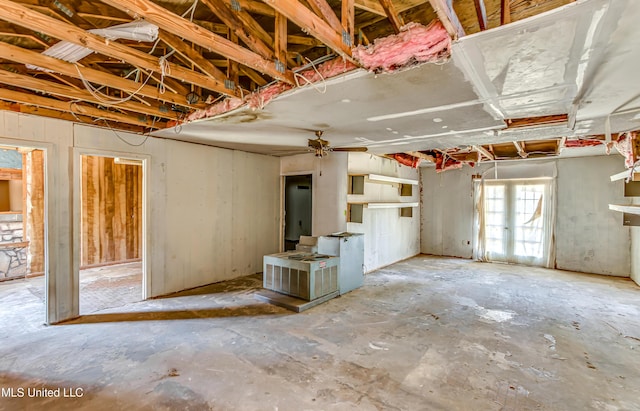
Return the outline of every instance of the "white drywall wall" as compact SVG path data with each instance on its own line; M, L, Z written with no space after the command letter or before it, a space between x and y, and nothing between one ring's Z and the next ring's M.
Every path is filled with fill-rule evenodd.
M608 204L628 204L630 200L624 198L622 181L610 182L610 176L624 170L624 164L622 156L616 154L608 156L563 159L558 161L558 184L556 234L556 266L560 269L628 277L630 272L630 227L623 226L621 213L609 210Z
M623 170L623 158L615 153L610 156L600 156L562 159L556 160L557 172L556 262L558 268L583 272L621 276L630 276L630 241L629 228L622 226L622 216L618 213L608 210L608 203L625 203L620 182L611 182L609 176ZM423 187L421 249L422 253L471 258L473 250L473 224L474 210L471 175L485 171L492 166L486 164L474 169L467 167L438 174L433 167L421 168L421 176ZM531 165L534 161L520 163Z
M633 280L636 284L640 285L640 227L631 227L631 271L630 275Z
M5 144L19 144L46 149L49 259L48 288L48 321L55 322L76 316L78 312L78 280L74 270L78 263L71 257L79 245L73 243L73 180L79 170L73 170L74 150L144 155L149 159L148 178L147 261L149 277L147 287L150 297L262 271L262 255L278 251L279 209L280 191L278 173L279 159L272 157L149 137L143 145L136 147L125 144L109 130L77 125L68 122L1 111L0 116L0 139ZM143 142L142 136L118 132L121 137L133 143Z
M400 217L400 208L388 208L378 209L364 208L363 213L363 223L348 222L346 231L364 233L364 263L366 273L376 269L413 256L420 252L420 214L419 207L414 207L412 217ZM419 174L418 170L401 165L397 161L368 154L355 152L348 155L348 174L376 174L419 181ZM358 202L420 202L419 185L414 185L411 197L407 196L399 197L399 183L392 184L371 182L365 182L363 195L349 195L349 201ZM337 188L346 192L348 187Z

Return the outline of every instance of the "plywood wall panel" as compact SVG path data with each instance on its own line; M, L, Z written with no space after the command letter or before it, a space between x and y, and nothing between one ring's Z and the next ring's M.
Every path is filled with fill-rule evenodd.
M118 262L141 258L142 180L142 167L134 165L115 164L114 159L107 157L82 156L82 231L81 266Z

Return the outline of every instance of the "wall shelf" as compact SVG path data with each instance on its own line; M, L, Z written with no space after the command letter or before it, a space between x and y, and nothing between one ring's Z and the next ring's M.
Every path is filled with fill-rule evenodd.
M631 170L626 170L621 172L614 175L610 176L610 180L612 181L616 181L628 178L631 174ZM640 181L640 172L634 172L631 181L637 182Z
M367 177L369 181L387 183L396 183L413 185L417 185L419 184L418 180L409 179L396 177L387 176L375 174L368 174L364 176Z
M361 205L364 207L371 209L396 208L415 207L419 207L419 202L351 202L348 204L355 205Z
M625 205L609 204L609 209L612 210L630 214L633 214L640 215L640 205Z

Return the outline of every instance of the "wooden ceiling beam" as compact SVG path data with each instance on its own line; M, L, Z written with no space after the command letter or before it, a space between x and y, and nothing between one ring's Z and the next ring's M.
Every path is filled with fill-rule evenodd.
M379 0L380 4L383 8L396 34L400 33L400 29L404 24L404 22L401 15L397 11L392 1L390 0Z
M403 153L425 160L434 163L436 162L436 158L434 156L418 151L407 151Z
M283 68L287 66L287 20L286 16L276 12L274 27L275 35L275 56L277 60L283 67Z
M342 0L342 11L341 16L342 24L344 31L342 34L343 42L346 40L348 46L354 47L355 45L354 41L355 37L355 17L354 0Z
M54 83L50 81L38 79L28 76L9 72L4 70L0 70L0 83L11 86L15 86L46 94L55 95L75 100L91 102L96 104L107 105L88 91L84 90L78 90L68 86ZM158 108L149 107L143 104L127 101L117 105L117 107L126 110L139 113L162 118L171 118L170 114L162 111Z
M505 120L508 129L528 127L543 126L562 124L566 124L568 121L568 114L560 114L558 115L553 115L534 117L521 118L513 119L509 119Z
M483 156L490 160L495 160L495 156L488 150L483 147L484 146L479 145L478 146L474 146L474 149L480 153Z
M354 6L359 9L373 13L383 17L387 17L386 13L384 9L381 5L378 0L354 0ZM428 2L428 0L394 0L393 2L396 9L399 13L403 12L410 9Z
M242 9L252 13L258 14L271 17L275 17L275 11L270 7L264 3L260 1L250 0L238 0L239 3Z
M245 65L274 78L291 84L295 84L293 73L288 70L282 73L277 70L274 63L251 51L234 43L223 37L215 34L194 23L175 14L166 9L155 4L148 0L138 0L134 2L129 0L101 0L104 2L133 16L140 17L153 24L167 31L180 36L185 39L214 52Z
M454 39L465 36L465 33L452 7L450 7L450 0L428 0L435 12L438 18L442 23L449 34Z
M349 60L354 61L351 57L351 48L347 45L343 43L342 34L335 31L319 17L300 3L298 0L263 0L263 1L285 16L291 21L297 25L305 32L315 37L330 48Z
M199 0L224 23L246 44L248 48L266 59L274 59L274 52L270 45L272 40L265 42L260 34L254 29L257 24L246 23L241 20L238 12L233 12L223 0ZM255 23L249 14L245 12L245 16Z
M521 144L517 141L513 141L513 143L517 151L518 155L522 158L526 158L528 157L528 153L524 150Z
M500 5L501 3L501 25L503 25L511 23L511 1L509 0L501 0Z
M122 123L148 127L161 128L166 127L166 122L155 122L146 116L142 116L131 114L125 114L101 109L91 106L57 100L32 94L9 90L0 87L0 99L13 102L46 108L78 115L83 115L95 118L101 118Z
M28 64L37 66L67 76L80 79L83 78L87 81L97 84L107 84L111 87L117 88L128 93L134 93L143 96L185 106L189 106L185 101L185 96L169 92L161 94L157 88L149 85L141 86L141 84L118 76L90 68L72 64L58 59L37 53L6 43L0 41L0 58L6 59L27 65Z
M53 37L86 47L92 50L105 55L128 62L130 64L152 71L161 71L162 63L158 58L128 47L114 41L110 41L102 37L93 34L74 26L30 9L8 0L0 0L0 18L46 34ZM234 92L229 90L217 80L177 65L167 62L165 75L224 94L236 96Z
M242 74L246 76L250 79L260 87L267 85L268 83L261 75L252 69L245 66L240 66L239 70Z
M326 0L307 0L309 5L316 15L320 17L335 31L341 33L344 29L341 21Z
M485 5L484 0L474 0L474 4L479 25L480 31L485 31L488 27L486 9Z
M226 81L226 75L212 63L183 41L180 37L168 32L164 30L160 30L159 35L162 41L166 43L170 47L189 61L202 72L222 82Z

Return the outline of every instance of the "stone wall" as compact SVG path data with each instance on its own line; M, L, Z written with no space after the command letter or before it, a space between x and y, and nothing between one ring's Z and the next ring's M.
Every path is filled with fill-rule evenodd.
M5 213L0 215L0 280L25 276L27 272L27 248L23 243L23 237L24 233L23 229L22 214ZM13 243L17 243L16 246L12 246Z

